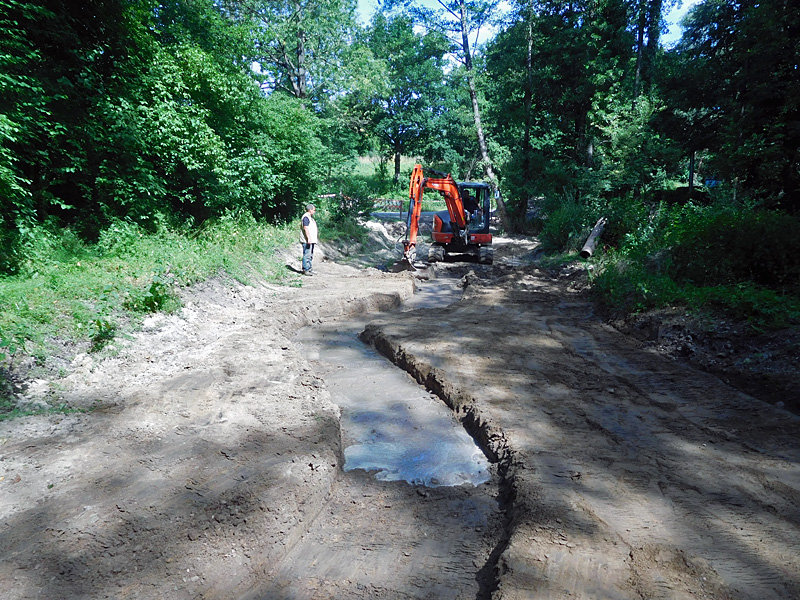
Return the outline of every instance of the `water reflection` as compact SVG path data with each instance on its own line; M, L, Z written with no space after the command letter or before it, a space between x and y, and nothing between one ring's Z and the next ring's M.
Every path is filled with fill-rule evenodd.
M445 405L417 384L412 378L358 339L357 334L364 328L364 322L350 322L304 329L297 337L308 357L319 361L320 370L334 401L342 410L342 431L346 471L361 469L375 472L376 479L389 481L402 480L413 484L429 486L479 485L490 479L488 460Z

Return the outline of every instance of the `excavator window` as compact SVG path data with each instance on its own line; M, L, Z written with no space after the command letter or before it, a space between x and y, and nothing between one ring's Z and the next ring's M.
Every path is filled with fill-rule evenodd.
M475 212L480 208L479 204L474 195L469 189L465 189L462 193L462 198L463 204L468 213L471 214Z
M486 227L484 206L485 202L487 190L478 187L474 189L461 186L460 191L462 201L466 214L466 220L471 231L481 231Z

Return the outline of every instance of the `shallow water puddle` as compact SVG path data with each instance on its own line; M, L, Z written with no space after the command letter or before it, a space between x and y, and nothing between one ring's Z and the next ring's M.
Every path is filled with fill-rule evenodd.
M346 471L357 469L376 471L376 479L389 481L400 480L431 487L467 484L478 485L490 479L489 462L473 440L443 403L369 346L360 341L357 336L363 329L366 321L347 320L333 324L305 328L298 334L297 341L301 343L306 357L317 365L335 403L342 408L342 431ZM405 308L441 306L458 299L457 292L445 283L432 283Z

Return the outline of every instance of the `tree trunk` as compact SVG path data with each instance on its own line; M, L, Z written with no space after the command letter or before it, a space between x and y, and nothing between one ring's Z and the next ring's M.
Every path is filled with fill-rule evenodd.
M528 204L527 184L532 181L533 177L531 163L531 150L530 143L532 123L532 101L533 95L532 50L533 46L532 11L532 2L529 2L529 9L527 29L526 78L526 83L524 94L525 125L523 143L523 186L518 206L516 207L515 218L515 223L523 223L526 219Z
M307 94L307 78L305 44L306 32L302 29L298 29L297 35L296 58L297 59L295 75L292 82L294 95L299 98L305 98ZM294 11L299 21L303 9L299 1L294 1Z
M399 180L400 173L401 157L402 151L401 142L397 139L394 144L394 180L395 182Z
M638 96L649 91L654 77L655 61L660 37L663 0L643 0L639 5L639 18L637 28L637 50L636 71L633 95L633 106L635 107ZM647 40L645 44L645 33Z
M646 25L646 11L644 6L641 6L637 28L637 46L636 63L634 84L632 105L635 108L638 97L640 93L641 80L644 57L644 33Z
M655 73L655 62L660 38L661 26L662 0L650 0L648 5L647 24L647 31L646 58L644 67L643 90L646 92L650 90Z
M481 121L480 112L475 84L468 36L465 0L459 0L460 10L462 42L464 56L465 68L470 97L472 104L474 121L476 128L478 143L486 174L495 193L498 215L504 229L510 232L511 228L505 205L499 190L498 181L493 169L492 162L489 156Z
M297 82L296 89L298 98L305 98L307 94L307 88L305 60L305 31L299 30L297 37Z

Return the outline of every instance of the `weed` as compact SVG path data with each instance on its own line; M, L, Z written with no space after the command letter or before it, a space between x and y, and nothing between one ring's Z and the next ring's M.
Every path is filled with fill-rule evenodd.
M141 321L142 315L154 312L174 312L180 309L180 288L225 272L242 283L257 279L285 285L299 285L299 280L286 266L277 251L295 244L298 230L294 224L267 225L246 214L230 213L215 220L206 221L200 228L169 227L166 219L159 219L150 232L129 221L117 221L100 234L97 244L85 243L69 230L43 227L31 232L17 275L0 278L0 362L5 369L21 365L37 371L57 362L47 360L59 348L87 348L93 352L100 352L115 338L125 335ZM20 415L9 393L2 392L0 408L3 418ZM328 240L341 234L334 228L321 227ZM342 220L342 229L354 227L346 220ZM24 355L34 360L21 361Z
M124 305L128 310L145 313L161 312L176 312L181 306L175 283L174 276L170 273L169 268L153 272L143 286L130 288Z
M0 361L5 361L6 359L13 360L14 355L20 351L24 351L27 340L26 336L21 330L9 330L0 328Z
M541 247L547 252L554 252L574 251L579 247L585 227L586 211L584 207L572 201L567 201L558 208L552 211L544 222L540 235Z
M117 331L117 327L116 323L101 317L97 317L92 323L94 330L91 336L91 343L92 341L91 351L96 352L101 349L115 337Z

